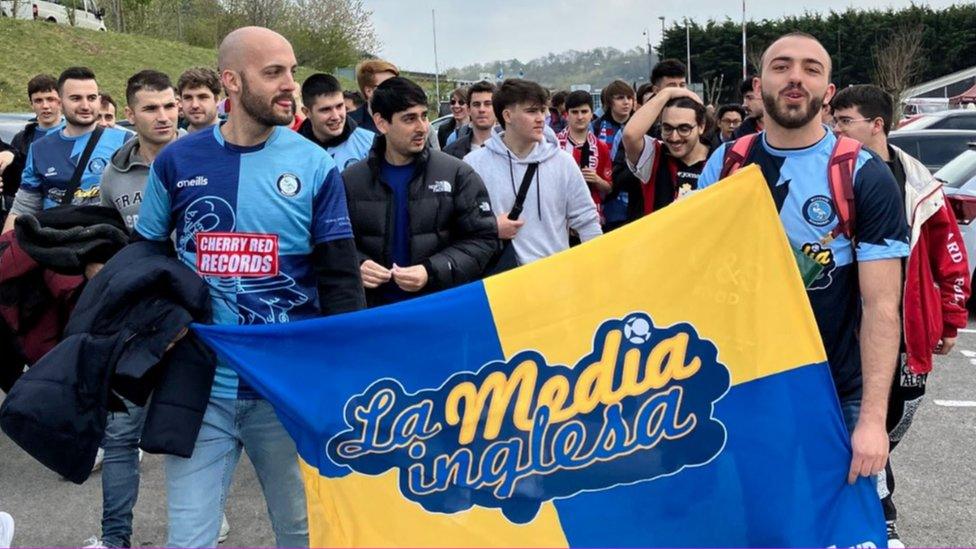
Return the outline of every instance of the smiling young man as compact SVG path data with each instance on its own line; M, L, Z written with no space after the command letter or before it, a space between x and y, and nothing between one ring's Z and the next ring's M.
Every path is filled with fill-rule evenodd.
M331 75L318 73L310 76L302 83L301 94L303 104L302 109L305 118L298 130L299 134L323 147L333 158L341 170L366 157L376 136L373 132L360 128L347 114L343 91L337 79Z
M10 214L5 221L3 232L13 229L15 216L35 213L41 210L67 204L96 204L100 202L99 181L113 154L133 134L117 128L101 128L96 132L100 97L94 73L89 68L73 67L62 72L57 82L59 95L65 119L65 126L34 142L29 150L21 183ZM95 145L82 169L77 185L72 185L72 178L90 139L96 139Z
M545 136L545 117L548 92L537 83L520 79L507 79L493 95L493 109L503 131L494 135L485 146L467 155L464 161L472 166L485 182L493 209L497 212L498 237L512 242L518 263L522 265L544 258L569 248L569 229L575 230L583 243L602 234L597 210L580 169L570 155L560 150L558 143L548 141ZM516 220L509 220L508 215L515 203L517 191L530 164L538 165L526 195L521 216Z
M682 87L668 87L659 92L638 110L624 129L623 144L628 165L641 184L641 197L645 215L660 209L698 188L698 180L709 154L709 147L701 141L706 122L706 111L697 95L689 89ZM649 129L660 116L662 139L656 139L647 135Z
M218 118L218 105L221 89L220 79L212 69L200 67L188 69L181 74L177 82L177 94L181 104L181 110L187 124L187 131L191 133L216 125Z
M889 446L886 424L887 405L901 340L900 309L902 258L908 255L908 230L900 194L890 171L876 154L862 148L856 157L852 177L856 223L850 233L840 223L827 172L837 139L820 121L822 105L833 97L836 88L830 81L831 61L827 51L813 36L797 32L777 38L763 54L761 76L754 80L754 91L763 97L765 130L757 136L741 165L756 163L764 174L788 237L794 247L823 260L824 270L806 289L821 334L853 450L847 481L852 483L860 476L872 476L884 469ZM721 178L730 141L713 154L699 180L699 187L711 186Z
M262 27L244 27L227 34L217 51L221 81L233 104L226 123L186 136L167 146L154 160L136 227L137 238L166 242L173 233L178 258L202 277L209 287L215 324L266 324L286 322L361 309L365 305L342 180L334 161L324 150L286 128L293 119L296 60L291 45L282 35ZM168 508L168 547L215 547L232 474L246 449L261 483L278 547L305 547L308 543L306 503L296 447L271 406L222 360L218 360L212 391L192 455L188 458L165 455ZM248 252L218 252L219 244L233 238L245 239Z
M452 118L448 123L443 125L438 129L437 136L439 145L442 150L448 145L456 141L464 130L470 124L470 113L468 103L468 88L462 86L452 91L449 102Z
M430 149L427 142L429 130L427 96L419 86L404 77L393 77L375 88L370 102L375 124L380 132L367 159L352 165L343 174L363 282L370 306L383 305L479 279L497 248L497 232L487 192L481 178L465 163L443 152Z

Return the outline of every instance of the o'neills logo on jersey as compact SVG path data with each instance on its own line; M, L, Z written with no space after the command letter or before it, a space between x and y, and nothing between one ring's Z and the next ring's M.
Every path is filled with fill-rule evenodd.
M278 235L246 233L200 232L195 235L196 251L196 269L199 275L223 277L255 277L274 276L279 274Z

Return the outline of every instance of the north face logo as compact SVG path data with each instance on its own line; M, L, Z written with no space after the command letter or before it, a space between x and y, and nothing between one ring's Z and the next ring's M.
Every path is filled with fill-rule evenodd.
M427 186L432 192L437 193L452 193L452 186L450 182L441 180Z

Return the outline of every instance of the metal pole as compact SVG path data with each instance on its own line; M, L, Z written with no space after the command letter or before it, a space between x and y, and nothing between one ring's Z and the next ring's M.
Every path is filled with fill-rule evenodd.
M742 25L741 29L742 37L742 77L743 81L748 77L747 60L747 41L746 18L746 2L743 0L742 5Z
M437 104L438 112L439 114L441 97L439 79L439 67L437 54L436 31L436 25L435 10L432 8L432 20L433 40L435 71L435 91L437 98Z
M690 48L690 29L689 24L687 18L685 19L686 33L686 47L687 75L687 82L690 84L692 80L691 49Z
M653 59L651 45L650 33L649 28L645 28L644 33L646 39L648 62L648 72L649 76L653 69Z
M661 22L662 33L661 42L662 47L658 50L659 56L662 60L664 56L663 51L663 47L665 32L665 16L659 16L658 18Z

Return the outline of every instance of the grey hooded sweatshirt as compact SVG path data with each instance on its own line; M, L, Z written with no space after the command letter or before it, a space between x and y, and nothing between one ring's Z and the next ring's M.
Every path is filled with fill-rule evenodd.
M100 186L101 205L113 207L119 211L130 233L134 230L149 174L150 163L146 162L139 153L139 138L131 138L114 153L109 164L105 169L101 177ZM179 130L177 137L185 135L185 131Z
M583 243L602 234L597 210L587 185L573 158L549 139L537 144L525 158L520 159L503 143L504 132L498 132L490 138L482 148L466 155L464 159L482 178L488 191L493 210L498 214L509 212L513 207L517 191L529 163L539 162L539 166L524 203L520 219L526 221L513 240L518 262L523 265L569 248L569 229L575 229Z

